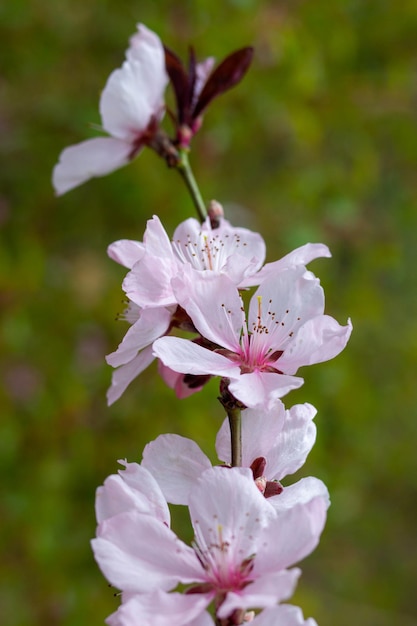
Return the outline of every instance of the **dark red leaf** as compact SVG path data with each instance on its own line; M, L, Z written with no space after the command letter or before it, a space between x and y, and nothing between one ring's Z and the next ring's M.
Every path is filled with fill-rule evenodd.
M277 495L278 495L282 492L284 488L283 487L279 481L267 481L266 487L264 493L264 497L267 498Z
M254 479L256 479L262 477L264 473L266 465L266 459L263 457L257 457L252 463L250 467L252 470Z
M174 90L177 104L178 123L181 124L184 122L184 116L188 114L189 100L189 93L190 87L188 75L180 59L171 50L164 46L165 54L165 63L167 72Z
M234 52L224 59L216 69L210 75L200 95L193 112L193 119L197 118L214 98L228 90L240 82L247 71L252 60L254 51L252 47L246 47Z
M196 79L196 61L195 52L192 46L189 49L189 71L188 75L189 79L189 101L190 105L191 105L195 87Z

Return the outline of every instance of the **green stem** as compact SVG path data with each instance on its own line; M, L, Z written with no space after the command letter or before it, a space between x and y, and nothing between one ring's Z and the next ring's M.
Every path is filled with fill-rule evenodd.
M241 415L241 409L236 407L232 408L226 407L229 421L231 436L231 463L232 467L242 467L242 438Z
M200 221L203 222L207 217L207 211L202 197L192 171L189 161L187 151L183 149L178 150L180 158L176 165L176 168L181 175L185 183L190 194L198 214Z

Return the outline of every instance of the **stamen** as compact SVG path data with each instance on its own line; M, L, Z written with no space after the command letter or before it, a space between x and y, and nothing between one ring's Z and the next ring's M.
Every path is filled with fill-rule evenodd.
M262 304L262 296L260 295L257 296L258 306L258 313L257 317L258 321L258 328L262 327L261 326L261 322Z
M213 267L212 260L210 246L208 241L208 237L206 236L204 236L204 244L205 250L207 254L209 269L213 271Z

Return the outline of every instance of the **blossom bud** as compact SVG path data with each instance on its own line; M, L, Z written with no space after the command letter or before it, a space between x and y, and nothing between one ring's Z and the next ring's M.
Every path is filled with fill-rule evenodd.
M255 484L261 493L264 494L267 485L267 481L265 477L263 476L262 476L255 479Z
M214 229L219 227L221 218L225 217L222 205L215 200L211 200L209 204L208 212L208 216L210 220L211 226Z
M253 620L255 616L255 612L253 611L247 611L244 616L243 619L243 620L245 623L253 621Z

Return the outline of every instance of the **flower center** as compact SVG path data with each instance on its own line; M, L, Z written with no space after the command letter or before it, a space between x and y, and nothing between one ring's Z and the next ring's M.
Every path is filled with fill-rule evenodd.
M283 322L276 321L276 314L270 308L273 300L269 300L266 319L263 320L262 311L262 296L257 295L257 313L256 320L252 322L252 330L248 330L248 325L246 319L243 320L240 339L235 352L225 348L215 350L233 361L240 367L241 373L250 373L254 371L261 371L282 374L283 372L276 368L276 362L284 352L275 349L280 342L277 341L276 332L277 325L283 325ZM226 304L222 303L221 306L227 319L227 323L231 325L232 310L226 308ZM243 304L240 310L244 311ZM294 333L290 333L290 337Z
M172 246L175 253L181 262L186 263L190 263L195 269L202 270L222 271L228 258L238 250L242 246L247 246L246 242L242 242L239 234L233 233L228 233L218 234L219 229L213 232L205 232L201 231L196 235L187 234L185 240L181 239L172 242Z
M276 314L271 309L272 300L269 299L268 308L264 317L262 307L262 295L257 295L257 314L249 330L246 320L243 325L241 340L240 364L242 373L248 373L256 370L282 373L273 366L273 365L282 354L283 350L274 350L274 333L276 326L280 323L276 319Z
M253 557L246 558L242 560L235 558L233 554L233 548L229 542L223 538L223 532L221 524L217 524L215 528L209 529L210 534L213 536L213 541L207 543L200 532L196 538L193 547L197 557L206 573L207 579L205 587L214 591L217 598L223 598L228 591L238 591L242 589L251 581L250 574L253 567ZM197 590L193 588L194 593Z

